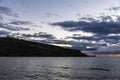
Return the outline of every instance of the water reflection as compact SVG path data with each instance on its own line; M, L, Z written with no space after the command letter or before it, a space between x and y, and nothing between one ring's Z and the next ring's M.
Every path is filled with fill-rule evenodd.
M53 74L50 76L54 79L53 80L59 79L57 80L61 79L59 80L69 80L68 76L69 78L72 74L72 68L71 70L72 66L74 66L72 59L68 58L63 58L65 59L61 58L63 59L60 58L50 63L52 67L50 68L49 68L52 72Z
M102 57L96 58L69 58L57 58L53 57L55 58L0 58L0 80L102 80L120 80L120 76L119 78L120 72L120 68L119 70L120 64L120 58L106 58Z

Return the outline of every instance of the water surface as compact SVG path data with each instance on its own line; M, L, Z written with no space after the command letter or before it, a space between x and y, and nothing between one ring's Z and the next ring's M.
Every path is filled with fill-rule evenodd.
M116 58L102 57L90 57L86 58L82 57L1 57L0 60L0 80L120 80L120 58Z

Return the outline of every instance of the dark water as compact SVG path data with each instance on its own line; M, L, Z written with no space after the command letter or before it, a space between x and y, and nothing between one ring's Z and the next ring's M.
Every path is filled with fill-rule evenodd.
M22 58L18 58L12 57L13 58L5 57L1 57L0 60L0 80L120 80L120 58L95 57L84 58L76 57L78 58L72 57L64 57L58 58L54 57L48 58L42 57L44 58L35 58L37 57L31 58L33 57L25 58L27 57Z

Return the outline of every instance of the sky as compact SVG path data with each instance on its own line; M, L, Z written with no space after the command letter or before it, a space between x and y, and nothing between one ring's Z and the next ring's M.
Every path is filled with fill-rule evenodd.
M0 0L0 37L6 37L6 36L23 39L38 42L60 46L75 49L81 50L81 51L89 54L90 53L99 54L97 53L103 54L103 53L107 54L111 53L115 54L119 54L120 52L120 1L118 0Z

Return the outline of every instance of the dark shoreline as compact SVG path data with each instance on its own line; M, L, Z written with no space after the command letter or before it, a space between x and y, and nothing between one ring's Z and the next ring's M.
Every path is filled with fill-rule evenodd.
M71 49L65 48L51 45L47 44L40 43L28 41L23 40L19 39L11 38L7 37L9 38L0 38L0 57L90 57L86 54L81 52L82 51Z

